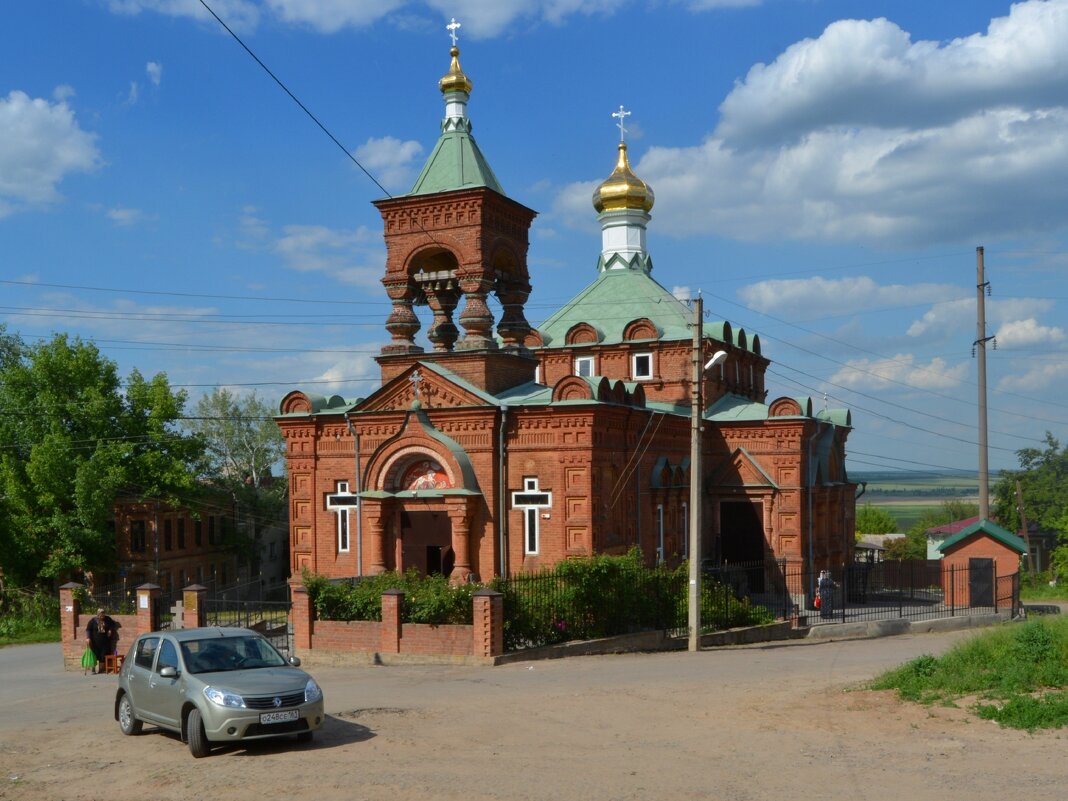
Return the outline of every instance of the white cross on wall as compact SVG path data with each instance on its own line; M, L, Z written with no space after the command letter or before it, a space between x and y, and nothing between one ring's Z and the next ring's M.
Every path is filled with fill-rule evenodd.
M630 116L632 112L624 110L624 106L620 105L618 112L613 112L611 116L620 120L617 124L620 130L620 142L624 141L624 135L627 129L624 126L624 121L626 116Z
M412 373L409 379L413 387L415 398L419 399L420 395L419 391L420 385L423 379L419 371L417 370Z
M463 26L459 23L453 17L450 23L446 26L452 41L452 46L456 47L458 39L457 30Z

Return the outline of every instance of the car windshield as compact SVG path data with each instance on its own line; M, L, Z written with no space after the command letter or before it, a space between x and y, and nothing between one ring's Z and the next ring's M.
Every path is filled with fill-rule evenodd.
M207 639L182 642L181 649L187 670L194 674L213 672L286 666L286 662L279 652L264 639L259 637L216 637Z

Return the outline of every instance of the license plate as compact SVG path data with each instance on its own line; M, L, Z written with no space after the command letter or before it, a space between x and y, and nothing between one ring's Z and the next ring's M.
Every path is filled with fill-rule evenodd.
M269 724L296 721L299 717L299 710L290 710L286 711L260 713L260 724Z

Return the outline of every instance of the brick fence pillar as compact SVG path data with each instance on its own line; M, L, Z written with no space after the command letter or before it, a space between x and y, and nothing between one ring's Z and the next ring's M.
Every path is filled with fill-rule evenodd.
M207 625L207 611L206 607L207 593L207 588L196 583L183 588L183 628L203 627Z
M480 589L473 594L473 632L472 655L482 657L498 656L504 653L503 638L503 594L489 589Z
M382 617L380 632L380 650L384 653L400 653L401 627L401 610L404 598L404 591L399 589L389 589L384 592L381 599Z
M295 652L308 651L312 650L313 607L306 588L298 581L290 583L291 606L290 613L290 618L293 634L293 647Z
M65 670L80 667L80 658L85 648L84 633L79 627L80 603L75 594L75 590L81 589L83 585L76 582L69 582L59 587L60 619L60 632Z
M146 583L136 587L137 599L137 606L136 613L137 617L136 636L159 630L161 621L161 589L159 585L151 583Z

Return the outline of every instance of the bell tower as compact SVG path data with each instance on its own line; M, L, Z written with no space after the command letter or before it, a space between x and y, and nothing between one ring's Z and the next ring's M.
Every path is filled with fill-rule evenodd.
M382 215L387 255L383 285L394 306L385 326L392 338L377 357L386 382L416 360L436 360L481 387L492 391L532 380L535 363L526 346L532 330L523 310L531 289L527 267L529 228L537 213L506 196L474 138L467 107L473 85L460 66L455 21L448 27L453 38L449 71L438 82L446 105L439 138L410 193L374 202ZM414 340L421 326L413 307L426 305L434 316L425 334L432 347L429 353ZM500 318L495 320L487 299L495 295L501 306ZM489 374L505 368L496 379Z

